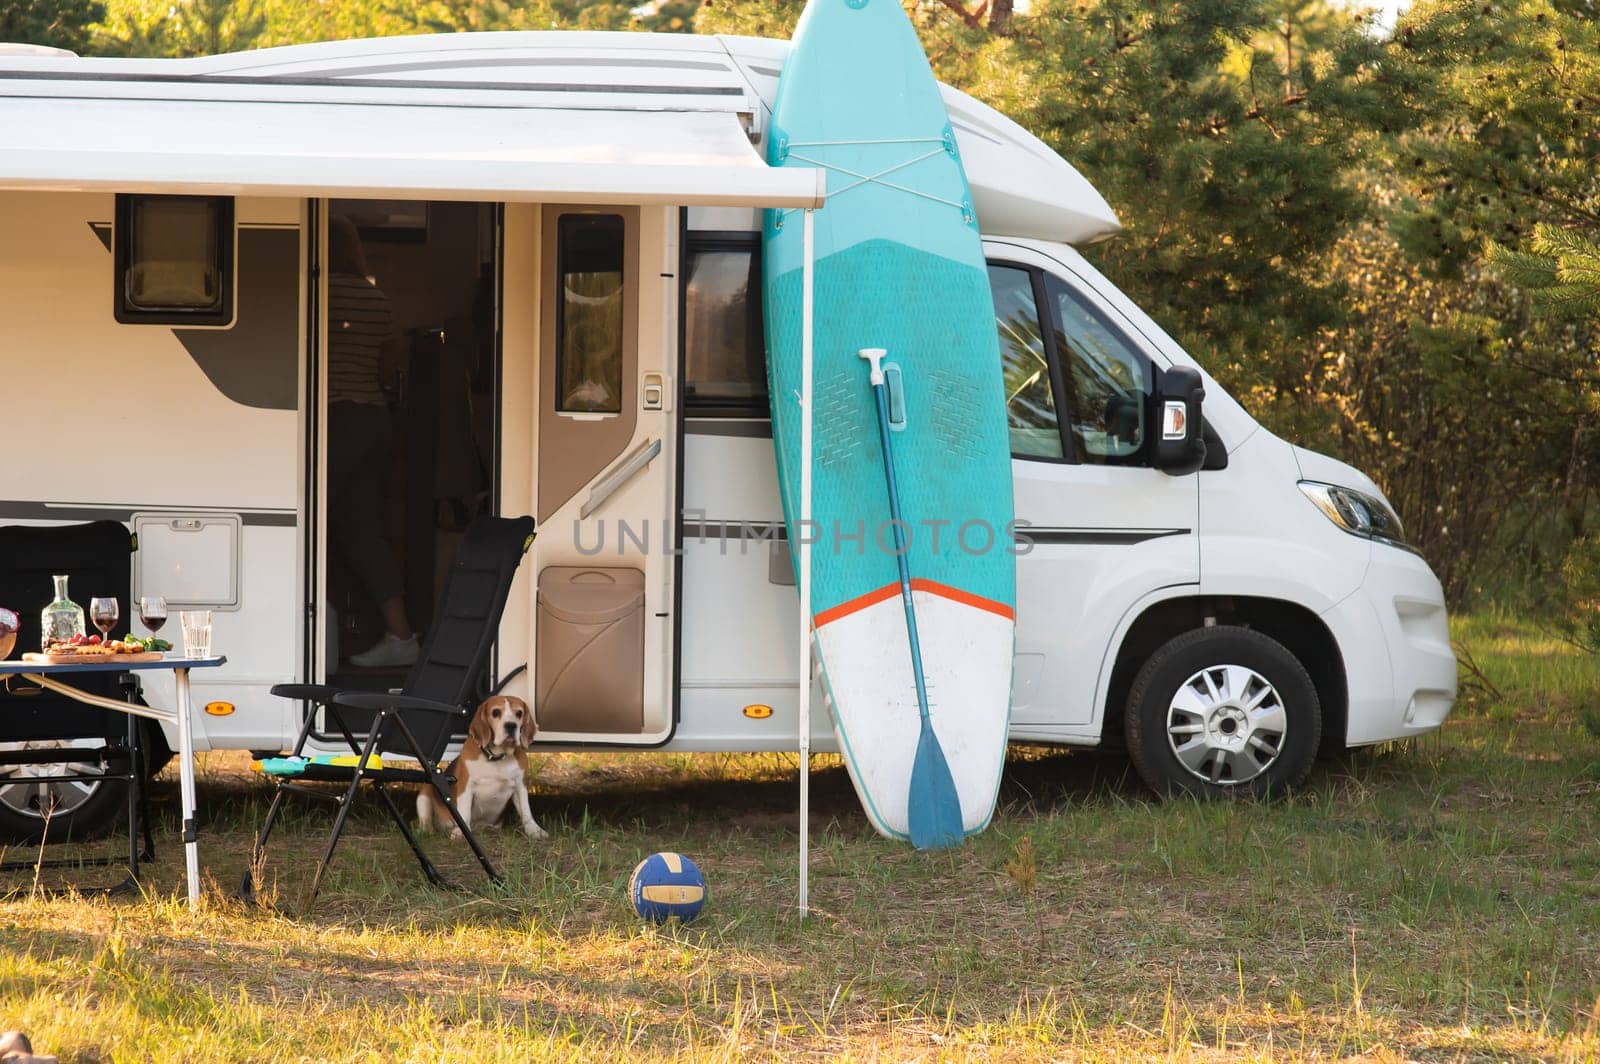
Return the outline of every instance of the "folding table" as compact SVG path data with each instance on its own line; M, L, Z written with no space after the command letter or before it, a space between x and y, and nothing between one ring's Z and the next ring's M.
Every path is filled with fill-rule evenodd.
M226 663L226 656L193 659L171 654L159 661L120 662L109 654L104 662L65 664L52 664L24 661L0 661L0 676L20 675L38 685L85 704L120 713L176 724L178 733L182 832L186 855L188 897L192 907L199 899L199 874L197 830L194 817L195 795L192 714L189 674L191 669L219 667ZM62 681L73 674L100 672L150 672L173 671L177 695L175 711L170 711L89 694Z

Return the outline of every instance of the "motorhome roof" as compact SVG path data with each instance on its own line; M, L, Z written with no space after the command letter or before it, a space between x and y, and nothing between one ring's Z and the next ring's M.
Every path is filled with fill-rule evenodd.
M188 59L126 59L0 54L0 187L474 199L800 206L820 205L822 177L817 171L767 168L750 141L760 141L788 42L733 37L560 31L452 34L332 42ZM1020 126L963 93L945 90L983 229L988 233L1082 242L1116 232L1116 216L1081 175Z
M11 56L22 56L76 58L76 54L70 50L41 45L6 42L0 42L0 57Z

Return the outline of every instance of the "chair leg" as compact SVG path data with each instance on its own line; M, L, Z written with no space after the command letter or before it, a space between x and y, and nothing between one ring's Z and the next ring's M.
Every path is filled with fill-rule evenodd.
M337 728L353 753L360 753L362 747L344 720L337 705L331 703L326 706L333 723ZM377 734L381 716L373 720L372 729L369 733L369 738Z
M321 882L337 847L345 822L354 803L365 774L366 764L376 743L379 732L379 725L387 711L381 711L368 738L365 748L361 752L349 786L340 801L338 810L325 852L317 867L309 893L308 902L313 901L319 892Z
M263 864L267 842L283 804L285 793L275 778L274 783L274 795L265 819L253 845L250 863L243 872L236 896L247 902L255 901L255 875ZM312 729L315 711L306 714L293 750L293 756L300 756ZM148 817L146 823L146 836L149 840Z
M503 877L493 864L469 825L461 815L449 788L445 787L436 769L421 752L421 748L403 718L396 716L396 722L402 734L411 747L437 796L466 840L489 879L496 884L504 883Z
M402 812L382 782L375 782L374 786L395 824L405 839L430 883L439 888L450 889L450 885L438 871L424 851Z

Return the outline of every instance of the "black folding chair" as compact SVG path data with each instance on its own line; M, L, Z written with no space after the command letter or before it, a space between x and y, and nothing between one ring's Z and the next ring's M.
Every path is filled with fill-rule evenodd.
M274 695L312 703L292 753L299 758L316 722L318 704L326 710L327 729L339 733L357 759L353 766L308 763L297 776L274 776L275 792L239 888L240 897L252 899L268 841L287 793L295 793L336 802L337 811L331 833L312 882L309 898L314 899L338 844L346 820L363 783L370 784L412 850L428 880L438 887L449 886L427 856L387 785L420 784L431 787L464 836L488 877L497 884L502 878L452 801L453 779L437 768L453 736L464 729L482 690L480 684L517 567L534 537L534 519L480 517L466 529L441 595L433 623L400 693L361 692L314 684L279 684L270 689ZM418 759L419 768L367 768L371 756L391 752ZM309 784L330 782L347 783L342 794ZM367 732L364 743L355 736L364 722Z

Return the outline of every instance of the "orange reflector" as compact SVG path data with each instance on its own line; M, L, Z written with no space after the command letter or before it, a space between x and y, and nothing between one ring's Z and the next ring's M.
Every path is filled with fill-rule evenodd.
M233 703L225 701L213 701L205 704L204 710L208 715L217 716L227 716L233 714L236 708Z
M750 704L743 707L743 713L747 718L754 719L765 719L772 716L773 710L771 706L763 704Z

